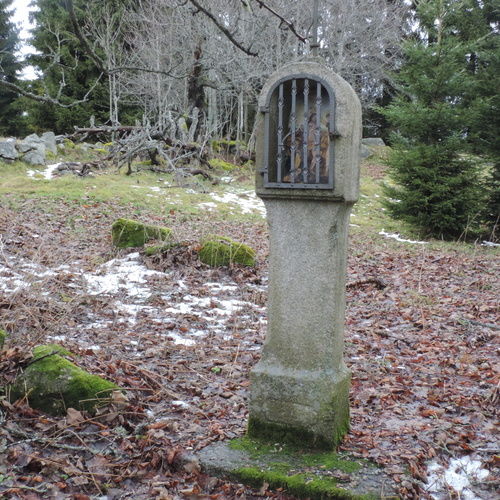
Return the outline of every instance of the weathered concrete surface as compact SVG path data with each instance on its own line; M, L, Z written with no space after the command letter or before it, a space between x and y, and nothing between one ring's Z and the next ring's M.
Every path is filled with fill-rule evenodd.
M340 442L350 426L348 400L350 373L343 361L343 333L345 314L345 287L347 230L351 206L358 199L361 128L361 106L355 93L348 83L320 62L315 59L288 64L276 71L264 85L259 101L259 118L265 126L258 126L256 154L256 192L265 202L270 232L270 272L269 277L268 328L261 360L251 372L250 413L247 434L274 442L282 441L330 449ZM307 79L318 82L329 91L329 134L334 157L333 188L306 188L264 185L263 174L271 168L265 162L272 159L276 145L272 140L276 117L287 103L280 103L276 90L283 83L294 79ZM269 143L265 139L265 133L269 133ZM294 99L292 94L282 99Z
M345 279L347 234L350 206L344 203L265 199L270 229L270 264L268 314L269 322L262 358L251 374L250 416L253 423L266 422L273 425L289 427L293 432L313 434L318 446L334 446L348 429L348 395L350 374L343 361L343 335L345 311Z
M208 446L195 454L204 473L240 481L247 484L245 470L256 471L261 471L262 482L266 481L272 487L280 487L279 483L273 484L274 470L278 469L284 478L281 486L289 493L295 496L302 497L300 489L294 490L292 485L288 488L286 477L294 477L302 479L305 485L316 480L321 484L321 479L334 484L338 490L335 496L329 494L328 482L323 492L320 486L317 490L305 491L305 496L312 499L319 498L355 499L365 495L375 498L397 498L395 485L387 474L381 469L366 461L361 461L344 454L338 454L339 468L331 466L332 459L327 455L302 454L298 452L276 449L270 449L266 452L262 453L241 449L236 449L228 442L219 442ZM290 485L301 482L292 480ZM253 480L250 485L258 487ZM268 472L270 477L265 478Z

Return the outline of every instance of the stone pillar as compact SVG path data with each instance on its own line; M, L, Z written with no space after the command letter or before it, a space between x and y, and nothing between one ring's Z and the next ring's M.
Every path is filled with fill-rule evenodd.
M335 92L337 129L332 136L334 156L334 181L332 189L296 189L279 186L267 187L257 172L257 193L265 201L270 233L270 264L268 313L269 323L261 360L251 373L250 412L248 431L250 436L276 441L287 441L308 447L333 448L342 438L349 427L349 408L348 401L350 374L343 360L343 337L345 313L345 283L348 229L350 210L358 195L359 173L359 148L361 136L361 118L359 100L345 81L316 62L303 62L287 66L271 77L261 96L261 110L265 110L276 81L281 82L288 72L297 78L304 74L313 80L316 75ZM270 143L262 136L269 127L261 126L257 144L257 167L264 162L264 148Z

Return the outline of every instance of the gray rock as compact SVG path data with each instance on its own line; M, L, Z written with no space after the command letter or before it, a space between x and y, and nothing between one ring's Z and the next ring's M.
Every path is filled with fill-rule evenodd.
M22 158L22 162L23 161L31 165L46 165L46 157L45 159L46 154L45 145L41 143L37 148L26 152Z
M56 137L54 133L50 131L43 134L42 134L41 138L44 142L47 150L55 154L57 154L57 150Z
M13 160L17 159L19 155L17 151L15 146L16 142L14 138L9 138L5 139L0 139L0 159Z
M27 163L33 165L46 165L46 148L45 141L39 137L35 134L31 134L25 138L21 141L17 143L17 148L20 153L24 153L22 160Z
M365 145L362 144L360 148L360 157L361 159L365 159L373 155L373 153L372 149L371 149Z
M363 138L361 142L362 142L363 145L370 146L385 146L385 144L382 138L372 137L374 138Z

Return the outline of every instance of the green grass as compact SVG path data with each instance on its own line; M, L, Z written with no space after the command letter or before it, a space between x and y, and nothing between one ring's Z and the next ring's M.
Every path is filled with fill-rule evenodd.
M212 212L214 217L250 220L260 216L249 214L241 214L238 209L215 201L208 193L222 194L225 189L221 186L214 186L210 183L194 179L192 188L167 187L164 181L174 185L174 181L168 174L160 177L165 180L159 183L159 175L148 172L135 173L130 176L111 170L89 177L81 177L69 175L47 180L40 175L35 178L28 177L28 170L40 171L44 169L29 167L20 162L10 164L0 163L0 196L8 194L12 198L10 204L15 203L15 199L19 200L36 197L51 200L78 201L83 204L105 203L111 201L123 206L131 206L154 213L161 214L174 210L178 213L190 216L207 213L207 208L200 204L210 202L216 205Z
M240 180L227 185L215 185L197 177L188 180L190 188L168 187L176 183L171 176L164 174L159 175L143 170L128 176L114 168L110 168L91 177L80 177L69 175L49 180L28 177L27 170L43 170L18 162L7 164L0 161L0 196L5 206L14 206L24 199L38 197L41 203L52 201L75 201L83 205L110 202L133 210L131 217L143 213L164 215L172 211L186 217L208 217L212 219L235 221L262 221L260 214L242 214L238 206L215 201L208 193L216 193L220 195L229 190L253 190L253 174L249 166L240 167L233 175ZM410 245L380 236L379 231L400 234L404 239L421 240L421 235L405 224L389 217L383 206L383 184L388 179L375 179L367 174L367 165L384 165L383 150L379 155L368 159L362 166L362 171L359 201L353 206L350 231L354 237L362 237L364 241L378 243L391 248L405 248L413 252L422 252L421 245ZM446 242L432 239L426 248L444 250L478 251L477 247L468 243ZM96 157L96 151L82 151L77 148L66 150L65 157L57 160L75 160L77 156ZM481 248L481 251L498 252L498 248ZM213 205L210 210L204 203ZM228 173L221 171L221 176Z

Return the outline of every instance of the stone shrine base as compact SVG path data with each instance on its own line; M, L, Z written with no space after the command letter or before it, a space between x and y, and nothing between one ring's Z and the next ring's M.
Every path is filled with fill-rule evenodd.
M308 448L331 450L339 443L347 432L349 427L349 398L350 372L342 362L338 370L311 371L285 368L260 362L251 373L252 387L248 431L249 437L263 440L267 442L281 442Z
M306 451L280 445L266 445L259 441L245 437L226 442L215 443L198 452L197 457L204 473L237 481L259 489L265 482L272 489L283 488L287 494L300 498L309 498L313 500L334 499L343 500L398 499L394 485L388 475L372 463L362 459L356 459L343 453Z

